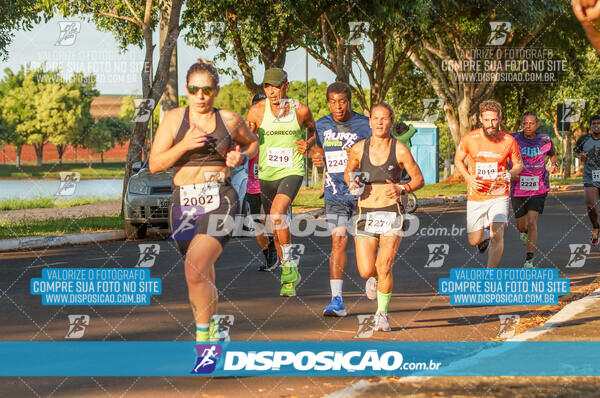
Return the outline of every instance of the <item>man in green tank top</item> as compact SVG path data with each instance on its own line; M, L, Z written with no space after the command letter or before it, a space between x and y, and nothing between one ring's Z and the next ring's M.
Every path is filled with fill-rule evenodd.
M267 98L253 105L248 112L247 119L248 125L259 136L259 151L258 176L260 183L262 204L269 217L269 222L273 227L277 251L282 263L281 287L280 296L295 296L297 285L300 281L300 275L294 256L289 228L285 219L291 204L298 192L304 177L304 156L315 140L315 122L309 108L297 100L287 98L289 86L286 72L279 68L270 68L265 71L263 86ZM310 137L307 141L303 129L307 130Z

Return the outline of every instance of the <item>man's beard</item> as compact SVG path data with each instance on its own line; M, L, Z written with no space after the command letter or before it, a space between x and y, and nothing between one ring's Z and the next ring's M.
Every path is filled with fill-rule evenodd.
M489 129L485 128L483 129L485 134L488 138L493 139L497 138L499 134L499 128L495 129L491 128ZM492 131L492 133L488 132L491 131Z

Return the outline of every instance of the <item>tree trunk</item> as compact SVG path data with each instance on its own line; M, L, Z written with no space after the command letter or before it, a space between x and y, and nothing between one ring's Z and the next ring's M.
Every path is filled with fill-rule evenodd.
M158 102L164 91L171 59L172 52L180 32L179 22L183 0L172 0L168 26L168 32L165 38L163 47L161 48L158 66L153 81L151 81L150 76L152 65L152 57L154 46L152 40L152 29L150 23L151 12L148 8L146 11L143 31L144 37L145 59L142 71L142 90L143 98L151 99ZM128 150L123 182L121 214L123 214L123 209L127 186L129 179L133 173L132 166L134 162L141 161L142 154L144 147L147 129L148 121L135 123Z
M35 151L37 159L37 166L40 167L42 166L43 160L43 151L44 143L40 143L42 144L34 144Z
M19 168L21 167L21 156L22 146L17 146L15 147L16 155L16 167Z
M56 145L57 150L59 158L59 164L62 165L63 163L63 156L65 148L65 145Z
M472 130L471 120L468 114L470 105L470 101L466 98L464 98L459 105L458 114L457 118L457 111L451 103L444 103L444 111L451 136L456 147L458 147L461 139L464 134ZM442 182L450 183L461 182L465 180L456 168L453 173L445 180Z
M102 151L100 154L101 162L101 164L104 164L103 153Z
M572 132L570 131L565 132L564 157L565 161L564 162L563 178L570 178L571 174L572 162Z
M160 122L166 113L170 110L178 107L178 82L177 45L175 44L172 52L168 74L168 78L165 89L160 101L161 108L160 109ZM170 15L170 6L161 16L160 27L160 48L163 48L168 29L168 23Z

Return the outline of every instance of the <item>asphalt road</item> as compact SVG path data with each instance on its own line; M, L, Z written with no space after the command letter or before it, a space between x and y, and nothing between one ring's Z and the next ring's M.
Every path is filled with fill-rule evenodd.
M194 326L188 301L181 256L171 242L150 240L142 242L111 242L99 244L0 254L0 331L4 341L64 341L69 327L68 314L87 314L91 318L82 340L107 341L193 341ZM279 298L279 274L255 271L263 257L253 238L233 238L216 265L217 285L219 292L219 314L233 315L235 320L229 336L235 341L330 341L353 340L358 328L357 315L373 314L377 304L363 296L364 282L357 273L353 243L348 250L349 261L344 284L344 295L348 316L344 318L323 318L323 307L330 301L328 259L331 244L328 238L310 236L292 240L305 246L305 253L299 262L302 278L297 297ZM451 267L484 267L487 258L468 245L465 228L465 202L422 208L417 213L420 234L403 239L394 266L394 292L390 307L391 333L376 332L370 340L393 341L486 341L494 338L499 331L501 314L525 314L536 307L512 306L450 306L448 297L438 295L438 278L448 277ZM222 379L216 378L117 378L64 377L60 378L5 378L0 388L0 396L50 396L56 397L127 396L165 396L318 396L348 386L357 378L293 378L275 377ZM152 277L162 278L162 295L154 296L149 306L43 306L39 296L32 296L29 291L30 279L40 277L42 268L97 267L134 267L139 257L138 243L158 243L161 250L151 270ZM566 267L571 255L569 244L588 243L592 227L586 217L582 191L572 191L549 195L545 211L539 220L539 240L535 260L538 267L558 267L561 277L571 278L571 287L590 283L597 275L599 253L593 250L581 268ZM524 262L525 248L521 245L513 217L506 233L502 267L519 268ZM431 244L448 244L449 252L439 267L426 267Z

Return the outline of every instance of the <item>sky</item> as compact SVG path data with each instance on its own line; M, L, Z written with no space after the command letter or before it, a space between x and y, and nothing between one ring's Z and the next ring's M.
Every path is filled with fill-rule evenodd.
M28 63L37 66L45 62L48 69L60 68L64 76L68 78L74 72L95 73L97 80L97 88L101 94L141 95L141 82L140 73L143 60L143 50L131 45L124 54L119 53L118 45L112 34L97 30L94 24L75 18L56 17L45 23L39 24L31 31L18 31L8 49L8 59L0 63L2 71L8 67L14 71ZM185 71L200 57L211 60L216 54L215 50L201 51L186 45L183 39L183 31L178 42L179 87L185 87ZM301 49L289 53L286 59L285 69L290 80L305 80L305 51ZM309 55L308 78L329 83L335 81L335 75ZM256 82L260 82L265 69L256 59L252 63ZM73 26L76 34L71 38L61 34L61 25L64 32L67 26ZM154 65L158 64L158 32L154 35L156 46L154 53ZM216 63L220 67L232 67L239 70L233 57L226 64ZM235 78L227 76L220 76L222 86L230 82ZM365 76L363 84L368 86L368 81Z

